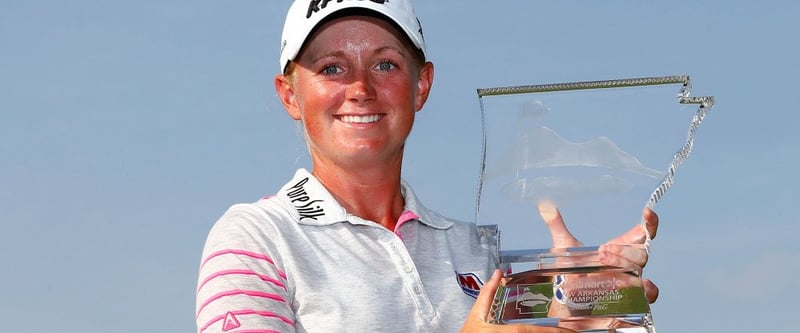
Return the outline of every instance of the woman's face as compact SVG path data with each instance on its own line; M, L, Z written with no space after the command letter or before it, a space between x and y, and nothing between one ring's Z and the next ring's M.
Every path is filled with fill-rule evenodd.
M276 79L276 88L288 112L294 119L302 120L314 163L335 163L340 166L348 165L355 166L384 161L401 161L404 143L410 132L416 111L421 109L427 98L433 78L433 67L429 62L421 66L414 60L415 52L403 39L403 35L390 24L378 18L359 16L347 16L326 22L308 40L304 48L295 61L293 73Z

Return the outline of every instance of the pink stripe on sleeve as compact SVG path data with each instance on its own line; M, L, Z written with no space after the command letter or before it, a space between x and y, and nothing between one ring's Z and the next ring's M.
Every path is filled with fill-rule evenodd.
M231 290L216 294L208 298L199 308L195 317L199 317L200 314L204 309L207 306L211 303L221 298L229 296L244 295L255 297L271 299L277 301L285 303L285 300L279 295L261 292L257 291L239 290Z
M295 322L283 316L267 311L260 311L249 309L245 310L231 311L232 314L237 316L242 315L258 315L263 317L267 317L276 318L294 327L295 326ZM199 329L199 332L203 332L215 323L225 319L228 313L222 315L214 317ZM264 332L270 332L269 330Z
M263 260L268 262L274 266L275 264L273 260L269 256L259 253L243 250L228 249L215 252L206 257L201 264L200 268L202 269L205 264L209 261L214 258L222 255L229 254L240 255L250 257L256 259ZM279 275L286 280L286 273L280 270L277 270Z
M197 291L199 292L206 283L215 278L228 275L252 275L257 277L261 279L262 281L271 283L286 290L285 285L280 281L269 276L262 274L257 273L251 270L243 269L233 269L231 270L225 270L216 272L205 278L198 286Z

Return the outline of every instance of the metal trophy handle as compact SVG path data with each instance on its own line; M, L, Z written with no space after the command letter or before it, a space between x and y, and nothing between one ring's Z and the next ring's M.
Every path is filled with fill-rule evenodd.
M506 274L498 291L488 321L501 324L517 323L563 327L584 332L608 331L655 333L655 327L639 273L625 268L602 265L595 247L527 249L532 244L550 244L549 235L543 223L532 223L541 205L550 205L565 214L564 219L577 237L599 244L641 222L642 206L652 208L672 185L676 170L691 154L697 129L714 103L714 97L692 97L689 76L667 76L615 80L593 81L478 89L483 124L484 145L476 215L479 224L497 225L497 259ZM649 234L644 246L649 250Z

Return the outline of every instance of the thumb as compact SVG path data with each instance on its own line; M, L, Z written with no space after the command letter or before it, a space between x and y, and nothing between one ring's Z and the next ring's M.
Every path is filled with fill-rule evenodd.
M541 201L538 206L539 214L549 229L553 243L553 248L560 248L577 247L582 245L568 230L558 209L551 201Z
M486 282L481 288L478 296L470 315L474 320L483 321L487 320L496 291L500 284L503 273L498 269L494 271L494 272L489 281Z

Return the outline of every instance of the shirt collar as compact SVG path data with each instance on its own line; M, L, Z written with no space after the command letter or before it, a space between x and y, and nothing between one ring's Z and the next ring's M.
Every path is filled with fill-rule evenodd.
M444 218L437 213L429 210L420 202L408 183L403 180L401 183L401 189L405 202L405 210L415 214L419 217L418 220L424 224L436 229L447 229L454 225L452 221Z
M344 209L324 186L310 172L302 168L297 170L292 180L282 187L277 196L290 207L290 212L300 224L321 226L344 222L355 224L365 224L369 222L355 216L351 215ZM416 215L421 223L437 229L448 229L453 223L426 209L419 201L409 186L405 181L401 181L401 190L405 201L404 216L408 217L408 213Z

